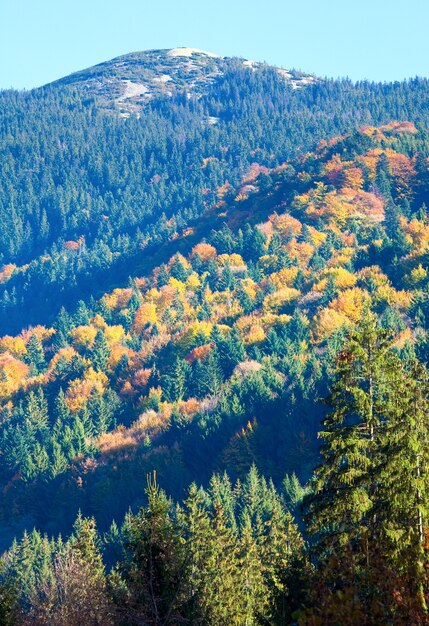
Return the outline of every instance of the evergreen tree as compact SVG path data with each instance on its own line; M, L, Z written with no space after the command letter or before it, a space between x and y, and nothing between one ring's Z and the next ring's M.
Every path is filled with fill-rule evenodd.
M124 564L123 574L127 583L129 595L126 606L128 623L135 624L141 623L157 625L179 623L183 618L181 610L186 579L184 573L186 557L172 517L172 503L159 488L154 480L149 480L146 492L148 500L147 508L141 510L137 516L130 518L126 531L126 543L131 559Z
M73 316L73 320L76 325L88 325L90 321L90 316L91 318L90 312L84 301L80 300L78 303L76 310Z
M210 319L212 315L212 310L210 306L205 297L204 296L199 312L198 310L197 319L200 321L202 321Z
M382 449L382 461L377 498L374 508L377 522L376 535L383 556L401 579L411 605L415 603L418 608L426 612L429 590L427 575L429 559L425 545L425 534L429 526L429 477L426 460L429 459L429 378L426 369L419 363L415 361L409 370L404 372L398 384L395 410L391 411L381 445Z
M243 247L242 251L243 257L246 261L251 261L256 262L260 257L266 253L265 246L265 237L257 227L253 227L247 223L244 229L243 236Z
M193 382L192 387L195 390L197 397L203 398L207 395L216 395L220 391L223 380L222 370L219 365L219 358L216 350L212 350L204 360L203 362L197 360L194 365L192 378Z
M334 411L324 420L322 455L323 463L316 469L309 494L304 498L305 514L309 529L315 538L315 550L318 560L318 576L328 589L340 584L358 596L361 610L369 611L377 596L379 603L370 623L378 624L389 616L402 614L406 624L412 614L421 615L426 611L427 582L425 577L424 530L426 524L427 476L421 460L427 456L427 399L426 374L418 365L409 374L392 349L392 334L379 326L374 315L366 311L363 319L351 335L337 357L336 377L330 398ZM404 599L398 603L397 586L403 589ZM388 571L394 571L396 576L388 578ZM325 600L331 594L325 590Z
M182 282L186 282L188 275L188 273L183 264L179 256L176 256L170 268L170 273L172 277Z
M348 550L351 545L359 550L364 546L365 559L369 559L370 543L372 539L372 499L375 493L375 480L373 475L380 461L378 449L387 418L394 402L393 391L398 380L400 368L398 360L391 349L391 337L378 327L375 316L367 311L362 321L349 338L344 349L338 354L335 380L329 401L334 409L324 420L324 430L319 434L324 442L321 449L323 462L315 471L311 494L306 498L307 516L310 532L317 534L320 554L326 549L328 555L331 550Z
M46 368L46 363L45 356L42 344L39 338L33 333L27 343L26 361L30 364L33 375L37 375L44 372Z
M67 404L66 399L64 392L61 387L58 395L55 400L54 407L54 415L56 422L60 427L68 422L70 418L70 411Z
M185 398L189 389L190 377L190 367L186 360L177 357L175 362L171 370L171 373L164 376L162 384L164 394L168 401L172 402L176 402Z
M230 333L224 337L220 334L214 338L219 356L219 363L225 376L227 377L231 375L235 367L246 358L246 354L243 342L241 338L240 333L236 326L233 327Z
M32 428L38 429L44 429L48 424L48 404L44 395L43 388L39 387L36 392L31 391L28 395L25 405L25 415Z
M379 157L377 162L376 175L376 183L379 190L386 200L391 199L392 195L392 172L390 164L388 159L384 151Z
M165 264L162 264L158 273L157 278L157 284L159 288L163 286L167 285L170 277L170 275L167 268Z
M90 354L92 363L96 371L105 371L107 366L110 353L110 348L103 331L100 328L97 332Z

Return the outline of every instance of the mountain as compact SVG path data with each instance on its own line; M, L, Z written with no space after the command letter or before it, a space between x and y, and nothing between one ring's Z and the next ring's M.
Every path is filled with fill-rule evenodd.
M429 91L425 78L389 84L320 80L237 59L223 59L191 48L130 54L28 93L9 91L0 94L0 526L0 623L26 625L199 623L208 625L279 624L425 624L427 598L429 351Z
M2 165L0 192L0 333L15 333L25 326L43 323L51 324L61 307L74 308L80 299L98 298L109 289L125 284L150 264L154 251L214 207L226 189L237 188L253 168L275 168L286 160L311 149L317 142L368 124L387 124L393 119L412 121L424 137L428 127L429 90L425 78L391 84L353 83L349 81L320 80L309 82L309 77L286 79L282 71L260 63L250 64L239 59L221 59L198 52L186 57L151 52L137 70L153 78L165 75L165 62L176 68L202 63L201 77L207 77L217 67L223 70L196 93L192 74L184 73L183 87L190 97L178 89L172 96L161 94L146 101L144 116L132 115L125 119L111 111L121 87L109 99L79 85L58 83L28 92L5 91L0 94L0 157ZM105 84L138 79L111 64ZM161 56L155 73L153 56Z
M63 78L52 84L57 86L71 85L80 89L84 94L96 97L100 105L108 110L118 112L120 116L126 117L133 113L139 115L153 99L169 97L179 94L185 94L187 98L198 97L208 92L208 88L235 64L235 60L193 48L184 47L164 50L152 50L127 54ZM314 82L314 77L297 72L276 68L276 73L295 89ZM256 71L265 65L261 63L247 60L240 60L242 65ZM208 117L208 123L216 123L217 117Z

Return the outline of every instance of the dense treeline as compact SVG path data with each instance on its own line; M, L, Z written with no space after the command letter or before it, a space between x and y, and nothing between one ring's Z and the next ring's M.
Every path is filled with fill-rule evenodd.
M299 581L303 579L306 571L302 537L285 507L284 497L253 468L244 482L232 485L227 476L214 476L207 491L192 484L183 505L177 506L150 480L147 490L148 504L135 515L129 514L120 528L114 523L103 538L96 531L94 520L77 517L73 534L67 542L50 540L34 531L12 546L4 560L2 570L3 611L14 624L148 624L253 624L262 623L285 624L300 598ZM102 553L108 561L120 557L106 569L102 560Z
M3 92L0 98L0 155L2 167L0 186L0 262L4 264L0 297L0 326L4 332L15 332L24 325L51 321L61 305L72 306L82 296L98 295L134 274L134 267L160 242L166 241L213 205L227 182L236 187L253 163L272 168L299 151L310 149L316 141L364 124L385 123L393 119L409 119L426 133L427 81L420 79L387 85L341 81L318 81L299 89L292 89L277 71L269 67L245 68L240 61L225 61L225 72L203 97L189 99L179 94L172 99L158 98L149 104L142 117L118 118L105 112L90 95L58 85L27 93ZM219 120L216 124L208 124L207 119Z
M191 485L184 503L176 507L151 479L146 490L148 502L136 515L129 514L120 528L114 523L105 535L98 535L93 519L78 517L69 541L54 541L34 531L12 546L2 562L1 608L4 624L98 625L167 624L259 625L296 623L301 626L418 625L429 624L427 605L429 597L428 502L429 492L428 455L429 378L425 367L413 357L398 357L397 334L382 327L376 315L367 309L363 318L346 337L335 358L329 413L324 421L322 462L304 491L295 479L286 479L281 494L252 467L245 480L233 486L227 476L213 476L207 490ZM303 502L307 542L302 537L289 511Z

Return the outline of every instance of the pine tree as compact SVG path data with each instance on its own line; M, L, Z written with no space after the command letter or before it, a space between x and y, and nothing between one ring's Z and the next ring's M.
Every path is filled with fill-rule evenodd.
M195 362L193 370L192 379L193 381L192 388L195 389L196 394L200 399L208 395L215 395L220 391L223 380L222 370L219 365L217 350L212 350L204 360L203 362L198 360Z
M183 508L179 509L178 514L179 523L186 538L186 551L187 555L186 568L186 589L187 603L186 612L191 624L197 624L204 620L206 612L201 600L204 590L205 579L204 574L204 566L208 551L208 545L211 540L212 534L209 515L206 509L207 495L193 483L189 488L187 497L183 504Z
M325 307L336 298L338 294L338 290L336 286L334 277L332 274L328 274L327 283L323 293L322 303Z
M282 240L279 233L275 231L271 237L268 247L268 253L272 255L278 255L282 248Z
M227 264L223 270L218 283L218 289L222 291L229 289L234 290L236 282L233 274L231 268L230 264Z
M178 357L175 362L171 370L171 373L166 375L163 380L163 391L168 401L175 402L184 399L188 391L190 379L190 367L187 361Z
M51 449L52 447L50 466L50 473L53 478L62 473L66 470L68 465L66 457L59 442L53 439Z
M27 350L26 357L27 362L31 365L32 374L37 375L44 372L46 368L46 363L45 356L42 344L39 338L33 333L28 341L26 346Z
M88 325L90 321L91 316L87 306L81 299L78 303L76 310L73 316L73 320L76 326L79 325Z
M88 565L93 573L97 576L103 576L104 572L104 567L100 547L100 539L97 530L94 518L84 518L80 511L73 526L73 533L68 543L68 548L77 561Z
M210 306L205 297L204 297L197 315L197 319L200 321L206 320L211 318L212 314L212 311Z
M188 273L183 264L179 256L177 255L174 260L170 268L170 272L171 276L178 280L182 282L186 282L188 275Z
M240 333L236 326L233 326L232 330L227 336L223 337L221 333L217 334L214 339L216 343L219 356L219 363L225 376L229 377L232 373L235 367L246 358L246 354L243 342L241 338Z
M428 599L424 594L429 592L427 577L429 558L424 548L426 531L429 526L428 520L429 510L429 476L427 466L429 455L429 376L424 366L415 361L409 371L405 371L397 386L396 403L395 410L391 411L381 445L383 458L377 497L377 502L374 507L377 523L376 533L382 555L401 577L409 600L415 603L426 612Z
M90 357L95 370L98 371L105 371L107 366L111 350L105 336L104 332L100 328L97 332L91 351Z
M243 256L246 261L252 261L256 262L260 257L266 253L265 244L266 238L257 227L253 227L247 223L244 229L243 236L243 248L242 252Z
M221 626L238 625L243 623L243 599L240 593L240 566L237 539L229 525L224 509L219 502L214 502L212 515L210 520L211 534L202 571L201 601L208 624Z
M71 329L72 325L72 318L67 312L64 307L61 307L56 319L54 326L56 333L54 337L54 345L58 348L65 347L67 344L67 339L68 333Z
M144 623L154 625L181 623L182 615L182 606L186 580L184 573L186 556L172 516L172 503L159 488L153 479L149 479L146 491L149 505L128 521L126 531L126 546L132 559L125 564L123 573L127 582L129 597L126 610L132 624L135 615Z
M288 335L294 342L299 343L304 341L308 341L309 337L308 325L305 320L303 316L298 309L295 309L291 320L287 328Z
M47 577L39 579L33 596L31 609L29 613L29 623L40 624L52 624L52 626L60 626L71 624L78 624L82 626L112 626L114 622L112 606L107 591L105 572L99 548L99 540L94 520L83 517L79 514L74 526L74 532L69 540L63 547L59 544L55 546L56 551L51 574Z
M61 387L54 404L54 415L56 423L60 425L65 425L69 421L70 417L70 411L67 404L66 400L65 395Z
M388 159L385 153L381 153L377 162L376 175L376 183L379 191L384 197L387 200L391 199L392 187L392 172L390 164Z
M25 417L34 429L44 429L48 424L48 405L43 392L43 388L39 387L36 392L32 391L29 392L25 405Z
M306 522L315 539L319 581L325 585L324 600L319 597L320 610L328 614L335 599L328 590L334 586L340 585L358 598L359 610L366 611L377 605L371 624L388 623L389 616L401 616L399 623L419 623L426 610L428 588L427 573L427 555L424 550L425 531L427 524L428 478L424 460L428 458L428 408L429 389L426 372L420 364L414 364L409 371L407 362L402 363L392 349L392 334L379 326L374 315L366 311L363 319L348 339L344 348L337 356L336 378L329 398L334 410L324 421L322 455L324 463L316 469L310 492L304 500Z
M335 380L329 400L334 409L323 421L324 430L320 433L323 443L321 451L323 462L315 471L311 494L305 499L306 515L310 532L317 536L319 554L329 556L333 550L337 554L356 550L358 563L369 562L372 548L374 515L373 500L376 496L377 484L374 474L380 460L379 446L387 418L394 403L394 390L400 375L400 363L391 348L391 338L387 332L380 328L374 315L367 310L363 319L349 338L344 349L338 354Z
M238 560L241 576L239 588L241 598L243 605L243 623L250 626L255 625L260 623L260 618L265 619L270 611L270 596L264 575L265 569L261 561L260 550L253 532L252 523L249 516L245 515L241 525Z
M20 611L17 605L19 592L18 591L19 585L7 575L7 565L3 559L0 562L0 622L1 626L16 626L16 616Z

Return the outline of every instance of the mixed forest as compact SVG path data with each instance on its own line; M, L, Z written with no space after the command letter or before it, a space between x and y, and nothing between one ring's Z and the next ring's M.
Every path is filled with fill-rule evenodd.
M121 117L98 106L97 97L75 87L56 85L27 93L0 93L0 486L0 623L24 625L268 625L331 626L429 625L429 287L429 98L425 79L383 85L317 80L295 90L272 67L251 68L229 59L221 75L196 97L181 94L153 99L140 116Z

